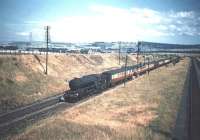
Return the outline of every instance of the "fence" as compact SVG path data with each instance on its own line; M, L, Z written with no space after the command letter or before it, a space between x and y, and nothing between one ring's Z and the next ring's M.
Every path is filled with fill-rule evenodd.
M43 55L47 53L44 51L35 51L37 50L31 51L17 50L0 50L0 55L27 55L32 54ZM50 54L66 54L63 52L47 52Z

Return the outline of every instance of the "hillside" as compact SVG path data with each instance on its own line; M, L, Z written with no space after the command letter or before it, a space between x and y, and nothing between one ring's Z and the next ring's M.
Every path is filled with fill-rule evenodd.
M49 54L48 73L47 77L44 73L45 71L45 55L34 55L0 56L0 107L0 113L13 109L46 97L57 94L64 91L68 89L68 81L75 77L79 77L83 75L95 73L99 73L105 70L114 68L119 67L118 60L118 56L113 54L86 55L72 54L68 55L60 54L55 55L51 54L50 56ZM135 56L128 56L128 64L134 64L136 60L135 61ZM124 65L123 61L121 64ZM121 59L124 61L124 58Z
M165 67L162 67L153 71L148 76L147 74L126 84L126 88L122 85L109 90L98 96L69 109L67 109L56 115L40 121L33 125L24 129L21 133L14 136L10 136L9 139L14 140L33 140L38 139L47 140L51 139L52 140L105 140L144 140L148 139L155 140L166 140L173 139L175 135L174 128L176 125L176 120L183 96L183 91L189 64L189 59L185 59L174 66L171 64Z

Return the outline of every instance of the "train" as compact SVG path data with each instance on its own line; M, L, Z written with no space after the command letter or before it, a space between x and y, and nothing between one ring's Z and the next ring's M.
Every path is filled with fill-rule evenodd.
M66 91L63 96L59 97L60 102L76 102L86 97L96 94L100 93L105 90L115 86L129 80L131 80L145 73L162 66L171 63L175 64L179 62L180 58L178 57L173 57L175 58L169 57L171 58L166 58L155 61L140 63L136 65L131 66L123 67L117 69L105 71L99 74L93 74L84 76L79 78L75 78L69 81L69 84L70 90Z

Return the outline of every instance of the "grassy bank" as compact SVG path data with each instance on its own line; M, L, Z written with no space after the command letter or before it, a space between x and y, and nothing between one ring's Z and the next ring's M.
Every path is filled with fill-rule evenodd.
M153 71L149 74L127 83L125 87L122 85L105 92L101 95L70 109L63 111L62 113L47 119L41 121L31 126L27 127L23 133L11 136L7 139L20 140L34 140L38 139L49 140L49 139L56 140L58 139L63 140L69 139L70 140L104 140L109 139L113 140L124 139L128 140L135 139L142 139L140 140L149 139L155 139L159 140L172 139L173 128L175 127L177 113L183 93L184 82L185 82L188 64L189 60L183 60L175 66L171 64L167 67L163 67Z
M54 80L54 78L50 76L46 76L42 73L40 72L36 72L27 67L21 63L20 64L20 59L16 57L0 57L0 108L0 112L5 111L7 111L23 105L27 104L36 100L40 98L39 97L43 96L43 97L49 93L49 95L53 95L54 91L53 89L47 89L48 84L51 85L58 85L59 81ZM52 81L48 83L47 82L47 81Z
M114 67L119 67L118 62L118 56L111 54L87 55L73 54L66 55L62 54L53 55L49 55L48 71L48 75L44 75L45 69L45 60L46 60L44 55L14 55L0 56L0 113L8 111L33 102L43 98L51 96L59 93L64 91L68 89L68 81L73 78L83 75L101 72L107 69ZM129 56L129 64L133 64L135 61L135 56Z

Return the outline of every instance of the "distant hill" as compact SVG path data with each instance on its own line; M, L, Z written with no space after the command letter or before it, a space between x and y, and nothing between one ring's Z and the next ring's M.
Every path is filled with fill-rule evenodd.
M140 44L141 50L144 51L151 51L151 50L153 51L158 50L156 51L161 50L189 50L187 51L191 50L189 51L194 50L199 50L200 48L200 44L189 45L173 44L159 43L149 42L141 41Z

